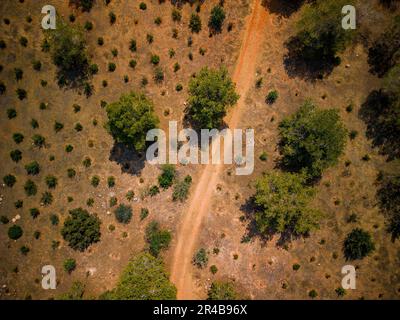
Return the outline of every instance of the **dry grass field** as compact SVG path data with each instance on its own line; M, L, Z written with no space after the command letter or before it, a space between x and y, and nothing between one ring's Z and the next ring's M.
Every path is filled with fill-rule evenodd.
M122 93L142 92L152 100L162 129L168 130L168 121L176 120L182 128L188 83L193 74L205 66L217 68L224 65L233 74L242 48L246 22L254 7L253 0L224 1L226 16L223 31L210 37L207 21L212 8L219 0L205 0L199 13L204 25L199 34L189 32L188 22L197 5L183 4L181 22L171 21L171 1L145 0L148 9L140 10L138 1L113 0L107 5L101 0L97 0L90 12L83 12L62 0L3 0L0 4L0 37L7 45L0 50L1 80L6 84L6 92L0 96L0 176L15 174L16 182L12 188L0 185L0 214L11 221L7 224L0 224L0 299L50 299L68 291L74 281L79 280L86 285L84 298L96 298L103 292L114 287L121 272L131 258L145 248L144 232L149 221L156 220L173 235L171 245L162 255L168 271L172 268L181 222L191 203L191 197L184 203L172 202L172 188L162 192L153 197L147 195L148 189L156 183L161 168L146 163L143 155L118 147L104 127L108 117L102 104L117 101ZM309 299L309 290L317 290L319 299L338 299L335 289L339 287L342 279L341 268L348 263L342 253L343 239L356 226L371 232L376 248L372 255L354 263L357 269L357 290L349 290L343 299L398 299L400 295L400 249L398 240L394 242L386 231L384 218L376 203L376 178L380 170L397 171L400 167L397 161L388 162L365 136L366 126L357 113L370 92L380 87L381 80L370 73L367 61L368 45L381 34L396 13L383 8L374 0L363 1L360 5L360 39L342 54L342 63L324 80L310 81L288 75L284 67L285 42L294 32L294 26L299 17L299 11L287 13L277 0L272 0L273 5L265 5L265 32L254 60L256 67L250 78L252 83L243 96L243 108L238 128L255 128L255 170L251 176L234 176L234 166L224 166L211 193L210 203L195 242L196 249L205 248L209 253L208 266L215 265L219 270L214 274L207 268L189 267L196 291L187 296L205 299L211 282L218 280L233 280L242 297L253 299ZM314 205L325 214L320 229L306 238L295 239L285 247L277 245L278 235L266 243L256 236L243 241L249 229L247 202L254 193L254 180L265 172L275 170L280 156L277 147L279 121L295 112L307 98L322 108L337 108L347 129L358 131L358 136L353 140L349 140L337 166L327 169L318 183ZM74 25L84 25L87 20L93 23L92 31L84 31L92 63L98 64L99 72L92 78L93 94L88 98L80 90L59 88L55 79L56 70L48 53L42 52L43 31L40 25L42 17L41 8L47 4L55 5L59 17L67 21L72 13L75 17ZM69 210L83 207L101 219L101 240L84 252L73 251L61 237L60 230ZM133 220L124 226L116 221L110 201L115 196L118 203L130 204L133 209ZM41 286L41 267L48 264L54 265L57 271L57 290L43 290ZM204 169L203 165L177 165L179 179L189 174L193 177L192 194ZM153 80L154 68L150 62L151 54L158 54L165 79L159 84ZM23 228L23 236L17 240L8 239L7 231L16 215L21 218L15 223ZM28 176L23 166L36 160L42 168L37 176ZM38 191L35 196L25 196L24 185L29 178L37 184ZM70 275L62 267L66 258L75 258L77 267ZM265 103L265 95L275 88L280 96L272 106ZM47 140L43 148L34 147L31 139L34 134L41 134ZM49 190L45 182L46 175L55 175L58 180L57 188ZM50 206L41 205L41 194L50 190L54 199ZM10 150L22 150L22 159L17 164L10 159ZM18 131L24 135L24 141L17 145L11 136ZM18 88L26 89L27 97L20 101L15 93ZM131 52L128 47L131 39L137 39L137 52ZM40 71L33 70L32 63L36 59L43 63ZM353 224L346 221L351 213L357 213L358 221ZM16 81L14 68L23 69L22 79ZM8 108L15 108L17 116L9 120L7 113ZM100 184L96 187L91 186L91 177L100 176ZM65 125L59 133L54 132L55 120ZM139 213L143 207L149 209L149 215L142 220ZM39 217L32 219L30 208L39 208ZM115 177L115 186L109 187L106 182L109 176ZM107 65L111 62L116 63L116 70L109 73ZM116 22L110 25L109 12L115 12ZM73 168L77 174L70 179L67 174L68 168ZM132 190L136 196L130 202L125 195ZM58 215L59 223L54 226L49 218ZM19 43L22 36L28 39L26 48ZM91 158L91 166L84 167L83 159ZM263 77L262 87L257 88L255 80ZM25 255L20 252L21 245L31 250ZM134 69L128 65L131 59L138 61ZM65 152L66 145L73 145L73 152ZM259 157L265 151L268 159L262 162ZM23 208L17 208L14 203L23 200ZM296 272L292 269L296 262L302 266ZM32 119L37 120L38 128L31 127ZM182 84L184 90L177 92L176 84ZM98 37L104 38L104 45L98 45ZM345 110L351 103L354 107L351 113ZM82 131L76 131L76 123L82 124ZM181 68L174 73L174 65L178 62ZM118 56L113 56L112 49L118 49ZM40 231L39 239L34 238L35 231ZM160 26L154 22L157 17L161 18ZM149 44L148 35L153 35L153 42ZM361 159L367 154L371 157L368 161ZM90 207L87 201L91 198L95 201ZM173 38L173 29L177 30L177 38ZM142 85L145 77L149 84ZM189 36L193 43L188 45Z

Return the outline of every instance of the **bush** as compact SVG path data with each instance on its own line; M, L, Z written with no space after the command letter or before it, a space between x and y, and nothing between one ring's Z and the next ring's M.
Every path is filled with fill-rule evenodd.
M304 175L280 172L270 172L257 181L256 186L255 203L259 209L255 215L256 226L259 232L267 237L272 233L278 232L287 234L302 235L306 235L311 231L317 229L322 216L321 212L309 206L315 195L315 189L305 185L306 180Z
M13 139L16 144L20 144L24 139L24 135L20 133L14 133L13 135Z
M210 271L212 274L216 274L218 270L218 269L215 265L211 265L213 266L210 266Z
M14 68L14 72L16 81L18 81L22 79L23 75L23 70L19 68Z
M29 211L30 211L30 214L33 219L36 219L40 214L40 213L39 209L35 208L31 208Z
M343 244L343 249L346 259L350 260L361 259L368 255L375 250L375 246L372 239L371 235L367 232L359 228L355 228L347 235L345 240Z
M84 25L85 30L90 31L93 29L93 23L89 21L86 21Z
M57 133L61 131L64 127L64 125L62 123L55 121L54 126L54 131Z
M67 86L82 85L87 78L90 62L88 56L86 42L82 30L66 23L60 19L57 19L57 28L46 30L46 40L49 44L50 51L53 62L58 67L57 74L58 84L61 86Z
M83 166L86 168L90 167L91 165L91 159L89 157L85 157L83 161L82 162Z
M266 103L271 105L271 104L275 103L278 98L278 92L275 90L271 91L270 91L266 97L265 102L266 100Z
M318 296L318 292L317 294L316 290L312 289L314 290L309 291L309 297L313 299L317 297Z
M153 54L151 57L151 63L154 65L158 65L160 61L160 57L157 55Z
M148 100L144 95L139 94L133 93L122 95L119 100L120 101L109 104L106 109L108 117L107 129L117 142L133 146L137 151L141 151L145 148L146 142L146 136L148 131L154 128L158 125L159 121L157 117L154 113L154 109L152 101Z
M191 16L189 26L190 30L195 33L199 33L200 32L202 27L201 20L200 16L198 14L194 14L194 12Z
M57 186L58 182L58 180L55 176L51 175L47 175L49 176L46 176L45 181L49 189L53 189Z
M16 90L17 98L18 96L19 100L22 100L26 98L27 96L27 91L21 88L17 88Z
M13 150L10 152L10 156L11 160L17 163L22 159L22 154L21 150L20 150L16 149L18 150Z
M7 109L7 116L9 120L10 118L10 120L16 117L17 116L17 112L14 108L11 108Z
M129 66L133 69L136 67L137 63L137 61L135 60L130 60L129 62Z
M110 72L114 72L116 69L116 64L112 62L108 63L108 71Z
M173 197L173 201L180 201L182 202L187 199L192 181L192 179L190 175L187 175L183 181L179 181L175 184L172 196Z
M22 36L21 38L20 36L19 42L21 46L26 47L27 47L28 41L28 39L26 37Z
M47 206L51 204L52 204L53 200L53 195L49 192L47 191L43 193L41 199L41 204L45 205L43 206Z
M153 43L154 39L153 35L151 34L147 34L146 37L146 39L149 44Z
M114 213L116 218L118 222L125 224L129 223L132 217L132 210L131 206L127 206L127 205L122 204L118 206Z
M200 248L196 253L193 258L193 264L200 268L202 268L206 266L208 262L208 258L206 250L204 248Z
M66 144L65 150L68 154L69 153L73 151L74 147L72 145L68 144L67 146Z
M134 191L131 190L127 192L126 197L128 201L129 201L133 200L135 194Z
M21 227L17 225L12 225L8 230L8 237L13 240L17 240L18 239L23 235L23 231Z
M5 176L4 175L3 180L4 184L9 187L13 187L16 182L16 177L13 175L10 174Z
M211 11L211 15L210 16L208 25L210 29L214 32L221 32L222 30L222 26L225 19L225 13L222 6L218 5L216 7L215 5Z
M115 289L100 296L100 299L113 300L171 300L176 299L176 288L169 280L169 276L166 272L162 260L153 256L148 253L141 253L131 260L123 272Z
M154 72L154 79L156 83L161 83L164 79L164 73L162 69L163 68L157 67Z
M171 15L172 19L174 22L178 22L181 21L182 16L181 11L174 8L172 11Z
M32 138L33 143L36 147L41 148L45 145L45 138L42 136L38 134L35 134Z
M23 245L20 249L20 251L23 255L27 255L30 251L29 247L28 247L24 245L24 247Z
M37 187L35 183L31 180L27 180L24 186L24 189L27 196L32 196L36 195L37 191Z
M59 219L57 215L56 214L52 214L51 216L50 214L50 221L53 226L55 226L59 224Z
M116 21L116 17L115 13L111 12L110 11L109 16L110 23L111 25L114 24Z
M223 118L226 114L227 108L234 105L239 98L235 91L235 85L231 80L226 69L212 70L204 68L189 82L189 92L190 96L188 102L188 106L185 114L196 128L209 129L218 128L222 123Z
M165 230L161 230L158 223L152 220L146 228L146 240L149 246L149 252L155 257L157 257L162 250L167 249L171 240L171 235L169 231Z
M335 291L338 297L342 297L346 294L346 290L341 287L339 287L335 289Z
M76 269L76 263L75 259L71 258L64 260L64 270L69 273L70 273L74 270Z
M32 162L26 165L25 164L25 169L28 175L35 175L39 174L40 170L40 166L38 162L36 161L32 161Z
M161 167L162 172L158 177L158 181L160 185L163 189L167 189L172 185L175 178L176 172L175 167L172 165L166 164Z
M98 186L100 182L100 178L96 175L92 177L91 180L91 184L93 187L97 187Z
M144 220L149 214L149 210L146 208L141 208L140 216L140 220Z
M146 11L147 7L146 3L142 2L139 4L139 8L144 11L145 9Z
M109 177L108 177L107 181L109 189L110 188L111 188L115 186L115 177L111 176Z
M208 292L208 300L236 300L238 297L233 285L231 282L213 282Z
M294 271L296 271L300 269L300 264L296 264L298 263L294 264L293 265L292 267Z
M100 227L101 221L97 216L91 215L85 210L81 208L79 208L69 211L70 215L65 221L61 233L65 241L67 241L70 247L75 250L84 251L92 244L100 241Z
M82 283L78 281L74 281L76 282L73 282L72 286L69 292L65 293L58 297L58 299L63 300L82 300L85 290L85 285Z
M97 40L98 45L100 46L104 45L104 41L103 37L99 37Z
M310 101L306 101L294 115L285 119L279 124L280 142L280 151L283 156L283 165L288 169L294 171L305 171L311 180L320 178L323 170L336 164L345 147L347 131L344 126L340 118L338 111L333 109L325 110L317 109Z
M151 186L153 187L150 187L149 191L149 195L152 197L158 194L159 193L160 193L159 187L155 185Z
M9 223L9 219L5 216L4 215L0 216L0 222L3 224L8 224Z
M129 48L131 52L136 52L137 50L137 43L135 39L131 39L130 42Z

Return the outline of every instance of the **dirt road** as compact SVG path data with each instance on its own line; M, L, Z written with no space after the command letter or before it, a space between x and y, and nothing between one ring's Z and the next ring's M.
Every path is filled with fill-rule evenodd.
M223 165L214 165L210 164L205 167L202 173L199 181L191 198L189 207L178 229L177 240L172 263L171 276L171 281L176 285L178 292L178 299L197 299L195 285L192 276L192 266L191 262L194 252L200 229L203 219L207 214L210 207L212 194L215 188ZM262 0L255 0L250 15L247 19L243 42L241 46L240 52L233 76L233 80L236 84L237 91L240 95L240 99L238 103L227 117L226 121L231 129L236 128L240 119L245 103L245 97L250 87L254 85L257 59L262 47L262 42L265 37L268 14L266 10L261 4Z

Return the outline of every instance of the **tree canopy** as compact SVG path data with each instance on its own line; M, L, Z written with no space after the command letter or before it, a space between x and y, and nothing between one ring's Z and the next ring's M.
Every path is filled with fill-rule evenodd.
M83 35L83 31L79 27L70 25L69 25L60 18L57 21L57 29L50 29L45 31L46 39L50 45L50 51L53 62L58 68L57 75L59 85L63 86L82 85L84 80L87 80L90 62L88 56L86 42Z
M321 175L324 169L336 164L345 147L347 132L340 118L338 111L333 109L325 110L321 110L309 101L306 101L295 114L285 119L279 124L280 142L280 150L283 157L282 161L284 166L288 169L294 171L305 171L310 179L318 179Z
M176 299L176 288L169 280L168 274L166 272L162 260L153 256L148 253L141 253L131 260L123 272L115 289L104 294L99 298L114 300L172 300Z
M355 228L348 234L344 242L343 247L344 254L346 258L350 260L361 259L368 255L375 250L375 246L371 236L369 233L359 228Z
M238 299L238 296L232 283L230 282L213 282L208 292L208 300L234 300Z
M256 186L255 203L259 208L255 215L256 226L259 232L265 236L269 236L272 233L277 232L298 235L305 235L319 227L319 221L322 217L322 213L314 208L310 207L310 203L313 199L315 195L315 191L313 187L305 185L306 179L304 175L294 173L278 172L271 172L262 177L257 181Z
M82 251L86 250L90 245L99 241L101 235L100 231L100 227L101 221L97 216L89 214L89 212L81 208L77 208L69 211L70 215L65 221L61 233L62 235L72 249Z
M191 80L189 84L189 91L190 95L186 112L188 118L196 128L205 129L219 128L222 124L223 118L226 114L227 108L232 106L238 101L239 96L235 91L235 85L232 81L226 69L222 68L218 70L213 70L205 67L193 78Z
M353 1L345 0L316 0L305 4L301 10L300 19L296 26L297 34L289 39L286 45L289 50L288 54L285 58L287 67L296 74L304 73L304 76L314 78L320 78L331 72L336 65L340 64L340 58L336 55L343 51L350 42L355 33L354 30L344 30L342 27L342 8L346 5L351 5Z
M134 146L135 150L140 151L144 150L146 143L146 135L149 130L156 128L159 122L159 118L155 115L152 101L146 98L145 95L132 92L131 93L122 95L118 101L107 105L106 109L108 117L107 129L117 142L130 146Z

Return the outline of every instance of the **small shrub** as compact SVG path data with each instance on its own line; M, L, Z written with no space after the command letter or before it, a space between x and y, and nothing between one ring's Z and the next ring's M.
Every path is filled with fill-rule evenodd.
M91 159L89 157L85 157L85 158L82 163L84 167L88 168L89 167L91 166Z
M27 180L24 186L24 189L27 196L32 196L36 195L37 191L37 187L35 183L31 180Z
M18 81L22 79L23 77L23 70L19 68L14 68L14 72L16 81Z
M190 30L194 33L198 33L200 32L202 27L201 20L200 16L198 14L194 14L194 12L191 16L189 26Z
M4 184L8 187L12 188L14 185L16 181L17 183L17 178L15 178L15 176L11 174L9 174L5 176L4 175L3 180Z
M21 38L20 36L19 42L21 46L26 47L27 47L28 41L28 39L26 37L22 36Z
M51 204L52 204L53 200L53 195L49 192L47 191L43 193L41 199L41 204L45 205L43 206L47 206Z
M169 231L160 229L159 225L157 222L153 221L149 223L149 224L146 228L146 240L149 246L149 250L152 255L156 257L158 256L160 252L168 247L171 240L171 235Z
M174 8L172 11L171 16L173 21L176 22L180 22L182 17L181 11Z
M3 224L8 224L9 223L9 219L5 216L4 215L0 216L0 222Z
M17 96L19 99L20 100L25 100L23 99L27 98L27 91L23 89L19 88L16 91Z
M140 216L140 220L144 220L149 214L149 210L146 208L141 208Z
M42 65L41 61L37 60L34 60L32 63L33 69L36 71L40 71L42 66Z
M92 207L94 203L95 202L93 198L88 198L86 202L86 203L88 207Z
M33 161L26 165L25 164L25 169L28 175L35 175L39 174L40 170L40 166L38 162L37 161Z
M61 131L64 127L64 125L62 123L55 121L54 125L53 128L54 126L54 131L57 133Z
M317 294L316 290L312 289L314 290L309 291L309 297L313 299L317 297L318 296L318 292Z
M147 34L146 37L147 42L150 44L152 44L154 40L154 36L151 34Z
M295 265L294 263L292 267L294 271L296 271L300 269L300 264L295 263Z
M160 24L161 26L162 21L161 17L157 17L154 21L155 24L159 26Z
M208 25L211 30L216 33L222 31L222 26L226 16L222 6L218 5L217 5L211 10L211 14L209 20Z
M188 198L189 191L192 181L192 179L190 175L187 175L183 181L180 181L175 185L174 190L172 195L173 199L173 201L180 201L182 202Z
M23 235L23 231L21 227L17 225L12 225L8 230L8 237L13 240L17 240L18 239Z
M14 108L11 108L7 109L7 116L9 120L10 118L10 120L16 117L17 117L17 112Z
M343 244L343 251L346 258L350 260L361 259L368 255L375 250L375 246L371 236L369 233L359 228L355 228L347 235L345 240Z
M267 153L264 151L264 153L263 151L259 157L260 160L263 161L267 161L268 157Z
M74 148L72 145L68 144L65 148L65 151L68 153L72 152Z
M111 176L109 176L107 180L108 187L111 188L115 186L115 177Z
M93 187L97 187L98 186L100 182L100 178L96 175L92 177L91 180L91 184Z
M13 139L16 144L20 144L24 139L24 135L20 133L14 133L13 135Z
M34 146L39 147L37 148L42 148L45 144L45 139L42 135L38 134L35 134L32 138L32 139Z
M89 21L86 21L84 25L85 30L90 31L93 29L93 23Z
M135 193L133 192L135 191L129 190L126 195L127 200L129 201L133 200Z
M146 11L147 7L146 3L142 2L139 4L139 8L144 11L145 9Z
M180 83L176 85L175 90L178 92L182 91L183 89L182 83L181 85Z
M10 153L10 157L12 160L13 161L17 163L22 159L22 152L20 150L16 149L17 150L12 150Z
M109 202L109 206L112 207L114 207L117 203L118 201L116 197L111 197Z
M33 219L36 219L40 214L40 213L39 209L35 208L31 208L29 211L30 211L30 214Z
M211 265L213 266L210 266L210 271L212 274L216 274L218 270L218 269L215 265Z
M204 248L200 248L196 253L193 258L193 262L197 267L202 268L206 266L208 262L208 258L206 250Z
M266 97L266 103L271 105L271 104L275 103L278 97L278 92L275 90L271 91L270 91Z
M40 238L41 232L37 230L36 230L33 235L36 240L38 240Z
M24 245L24 247L23 245L20 249L21 254L26 255L27 255L30 251L29 247L28 247Z
M110 72L114 72L116 69L116 64L112 62L108 63L108 71Z
M154 72L154 79L156 83L161 83L164 79L164 74L163 70L159 67L157 67Z
M160 193L159 187L155 185L153 185L149 190L149 195L152 197L158 194L159 193Z
M79 123L76 123L74 127L75 131L79 132L83 130L83 126L78 122Z
M150 60L153 65L158 65L160 61L160 57L158 55L154 54L151 56L151 60Z
M358 136L358 132L356 130L352 130L351 132L350 130L349 137L352 141L353 140Z
M97 43L99 46L103 46L104 45L104 41L103 37L100 37L97 39Z
M45 181L49 189L53 189L56 188L57 184L58 184L58 180L55 176L51 175L47 175L49 176L46 176Z
M109 20L111 25L115 23L116 21L116 17L115 13L111 12L109 14Z
M23 200L17 200L14 204L15 208L18 209L22 208L23 206Z
M132 60L129 61L129 66L133 69L136 67L137 63L137 61L132 59Z
M175 178L176 172L174 165L164 164L161 169L162 171L158 178L158 181L160 185L163 189L167 189L172 185Z
M97 64L91 64L89 67L89 73L92 75L94 75L98 73L99 69Z
M64 261L64 270L69 273L71 273L74 269L75 271L76 266L76 262L75 259L69 258Z
M118 222L125 224L129 223L132 217L132 208L123 204L122 204L118 206L118 207L115 211L115 216Z
M340 287L339 287L335 289L335 291L338 297L342 297L346 294L346 290L344 288Z
M55 226L59 224L59 217L55 214L51 214L50 217L50 221L53 226Z

